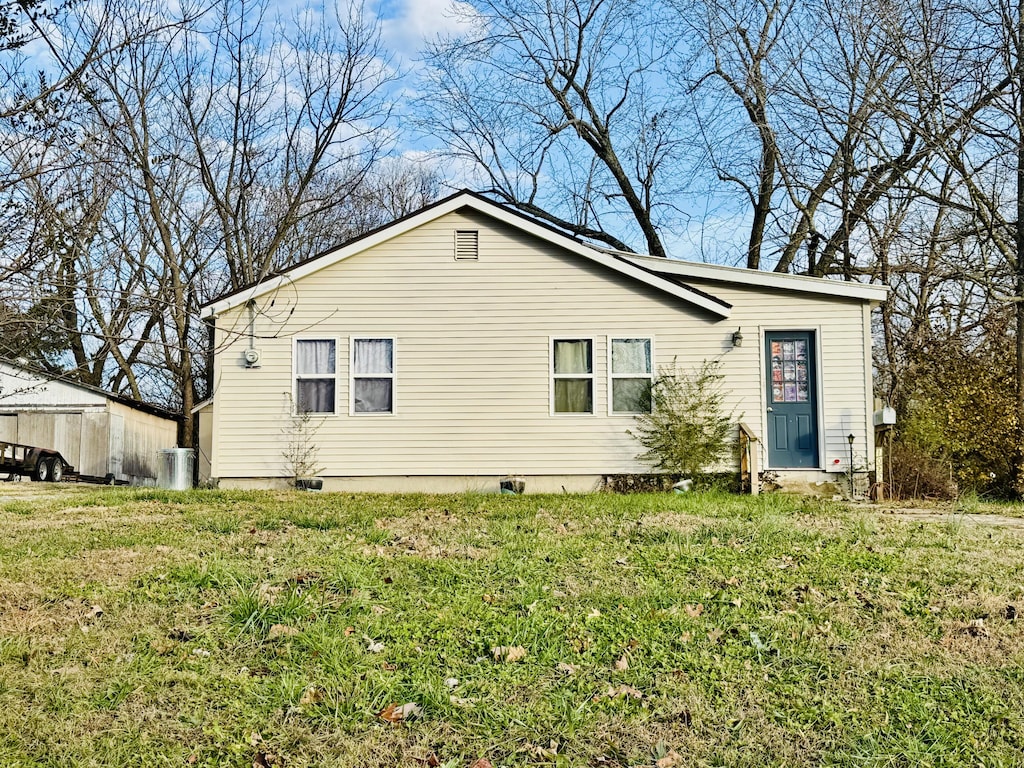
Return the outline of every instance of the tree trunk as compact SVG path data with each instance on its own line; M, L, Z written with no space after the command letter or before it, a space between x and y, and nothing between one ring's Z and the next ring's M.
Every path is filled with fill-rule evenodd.
M1015 280L1014 291L1016 328L1015 351L1016 355L1015 378L1015 411L1016 421L1014 467L1015 492L1024 498L1024 50L1024 0L1018 0L1017 11L1017 33L1015 43L1016 69L1017 145L1016 194L1017 212L1015 230Z

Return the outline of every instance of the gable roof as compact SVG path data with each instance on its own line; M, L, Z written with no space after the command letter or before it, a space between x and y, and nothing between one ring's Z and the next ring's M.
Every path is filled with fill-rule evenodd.
M676 276L662 273L650 265L633 263L614 254L583 243L545 224L496 203L468 190L462 190L442 200L355 239L337 248L298 263L253 285L229 293L204 305L201 312L203 318L214 316L340 262L377 245L458 210L468 208L543 240L626 277L662 291L723 319L728 318L731 312L731 304L706 292L687 285Z
M16 362L0 357L0 368L22 373L27 378L31 377L32 381L26 384L24 389L29 390L47 382L53 382L89 393L151 415L175 421L182 421L182 416L164 408L115 394L95 386L76 381L64 375L50 373L40 368L21 362ZM0 408L3 404L4 394L0 391ZM19 373L13 373L14 377Z
M778 289L827 297L855 299L874 303L884 301L889 289L884 286L730 267L629 253L588 244L574 238L550 225L488 199L477 193L464 189L430 205L358 237L338 247L299 262L256 283L223 295L202 306L201 318L212 317L323 269L455 211L468 208L543 240L622 275L681 299L722 319L730 317L732 305L716 296L688 284L687 279Z

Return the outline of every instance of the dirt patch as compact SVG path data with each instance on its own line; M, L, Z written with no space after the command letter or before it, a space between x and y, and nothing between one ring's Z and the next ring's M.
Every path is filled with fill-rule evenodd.
M883 508L878 511L887 518L892 518L916 522L968 524L983 526L997 526L1024 529L1024 518L1020 518L994 514L967 514L950 511L940 511L932 509L908 508L889 509Z
M114 526L134 525L142 523L157 523L179 518L177 516L162 514L137 514L112 517L81 516L75 517L21 518L8 518L4 520L3 527L9 531L22 531L43 530L81 525L95 525L107 528Z
M722 523L721 519L703 516L691 513L671 512L661 512L642 516L639 521L640 529L648 529L665 528L678 531L689 531L703 527L716 525Z
M390 540L374 545L368 545L362 548L365 553L380 557L414 556L429 558L482 559L490 553L490 548L464 541L452 540L451 531L463 529L464 520L446 510L429 509L417 514L412 514L398 518L380 518L375 521L375 527L390 534Z
M67 575L86 581L96 581L105 583L118 582L133 578L152 570L168 559L176 550L166 546L159 546L143 551L122 548L112 549L90 550L66 561Z
M476 560L483 559L489 554L489 550L468 544L438 543L427 537L421 536L397 536L387 544L365 545L359 549L363 554L382 558L393 558L408 556L432 559L459 559Z

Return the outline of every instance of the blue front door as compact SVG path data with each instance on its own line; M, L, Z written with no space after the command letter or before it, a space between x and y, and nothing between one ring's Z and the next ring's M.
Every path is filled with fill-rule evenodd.
M765 335L767 370L767 421L768 459L770 468L814 468L819 467L816 375L814 333L809 331L769 332Z

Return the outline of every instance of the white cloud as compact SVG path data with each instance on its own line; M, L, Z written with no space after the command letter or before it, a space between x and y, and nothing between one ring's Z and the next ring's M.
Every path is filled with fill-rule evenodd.
M471 4L457 0L385 0L377 9L382 22L382 33L385 43L402 65L413 66L426 45L440 37L459 34L471 28L477 17L477 12Z

